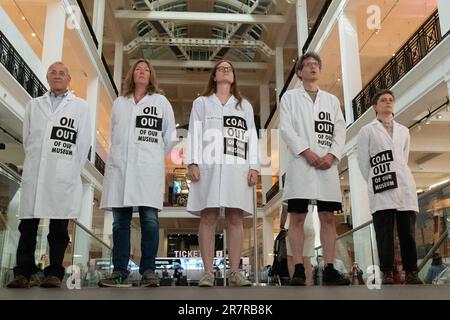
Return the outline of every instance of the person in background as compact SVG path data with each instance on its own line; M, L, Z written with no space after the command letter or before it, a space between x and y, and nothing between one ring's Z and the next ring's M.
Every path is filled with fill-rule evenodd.
M446 268L442 261L442 256L439 256L441 255L437 252L433 254L432 262L430 268L429 268L426 276L424 282L426 284L432 284L433 280Z

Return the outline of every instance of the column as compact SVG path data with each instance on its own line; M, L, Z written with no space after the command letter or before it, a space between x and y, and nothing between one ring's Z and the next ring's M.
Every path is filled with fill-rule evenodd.
M65 23L65 11L59 0L50 0L47 4L47 9L44 35L43 44L42 61L46 69L51 64L56 61L61 61L62 59L64 39Z
M270 113L270 92L269 85L267 84L264 84L260 85L260 128L263 129L266 122L269 117Z
M275 63L276 79L276 95L277 107L279 107L279 96L284 86L284 69L283 52L283 48L281 47L276 47Z
M450 1L446 0L437 0L437 4L439 16L439 19L441 30L442 35L445 35L450 29Z
M274 233L273 232L273 217L271 214L263 217L263 230L262 234L263 238L263 266L270 265L272 265L273 260L273 256L268 254L272 254L273 252Z
M94 2L93 19L93 26L92 26L98 42L98 52L101 57L102 50L103 40L104 19L105 7L105 0L95 0Z
M306 0L297 0L296 7L296 18L297 34L298 56L302 55L302 49L308 37L309 30L308 29L308 22L307 7Z
M112 247L113 243L112 242L112 231L113 215L111 211L104 211L103 232L103 238L102 240L111 247ZM104 250L107 248L103 248L103 255L102 253L103 258L109 258L112 254L113 253L108 250Z
M74 224L75 228L75 238L73 244L73 264L81 264L81 266L86 267L90 257L89 258L90 246L91 242L97 242L84 230L77 226L79 225ZM93 209L94 191L94 187L92 183L83 183L82 188L82 200L80 216L78 222L85 227L90 230L92 229L92 217Z
M158 248L157 257L167 257L167 236L165 232L165 229L161 228L159 230L159 244Z
M116 42L115 45L114 67L114 73L113 78L116 86L119 92L119 94L121 93L122 81L123 60L123 42Z
M356 20L355 16L351 13L345 13L340 16L338 21L339 29L340 49L342 72L342 78L344 98L346 123L348 125L354 121L352 103L353 98L362 90L361 70Z
M372 218L369 208L367 185L359 169L359 167L356 148L352 148L348 154L348 164L349 176L350 194L351 210L353 229L364 223L371 220ZM367 266L372 265L372 253L376 258L376 243L374 235L370 232L370 228L369 226L355 232L353 235L353 239L355 256L355 261L358 262L364 273L366 273Z
M91 116L91 123L92 127L91 136L92 136L91 141L91 152L89 161L93 164L95 164L95 158L97 142L97 114L99 101L100 87L100 82L98 76L88 77L87 97L86 99L88 104L90 108Z

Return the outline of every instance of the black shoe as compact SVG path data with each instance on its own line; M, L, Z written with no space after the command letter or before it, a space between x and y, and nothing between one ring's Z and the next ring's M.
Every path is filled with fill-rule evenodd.
M28 279L25 276L21 275L16 275L14 279L10 282L7 284L7 288L30 288L30 283Z
M294 286L305 286L305 281L306 277L305 274L305 270L303 264L296 264L294 274L289 283L289 285Z
M332 267L328 266L324 268L323 275L323 284L326 285L348 285L350 284L350 280L343 276L344 275Z
M44 278L44 280L40 283L40 287L43 288L60 288L62 284L62 280L57 277L52 275L49 275Z

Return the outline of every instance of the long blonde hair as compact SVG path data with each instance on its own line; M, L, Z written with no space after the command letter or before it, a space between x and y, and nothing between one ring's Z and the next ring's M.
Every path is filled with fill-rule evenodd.
M134 76L134 72L138 64L143 62L146 63L150 71L149 83L147 87L147 93L151 95L151 94L156 93L163 93L158 87L156 75L155 71L149 60L143 59L138 59L134 64L129 70L124 81L123 89L123 93L122 93L124 97L128 97L134 94L135 89Z
M241 104L243 100L243 98L238 89L236 78L235 70L234 67L230 61L226 60L222 59L224 60L219 60L215 65L211 72L209 80L206 88L201 95L202 96L211 96L212 94L217 92L217 84L215 80L214 79L216 75L217 69L217 68L220 64L224 62L228 63L231 67L233 72L233 83L231 84L230 91L234 96L237 100L238 102L236 105L236 109L242 109L242 105Z

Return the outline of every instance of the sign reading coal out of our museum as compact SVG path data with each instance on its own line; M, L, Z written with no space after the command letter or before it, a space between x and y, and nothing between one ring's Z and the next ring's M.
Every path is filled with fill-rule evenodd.
M247 159L248 141L247 127L246 120L243 118L235 116L224 116L223 134L224 138L224 152L225 154L241 158L243 159Z
M149 106L139 109L137 116L136 114L135 135L135 143L154 143L158 144L161 138L162 124L162 118L160 114L160 109L156 106Z
M76 143L77 135L77 130L75 122L75 119L68 117L61 117L55 126L52 127L50 138L50 153L62 157L71 159L72 157Z
M318 120L315 121L315 130L317 137L317 142L319 146L326 147L331 147L332 143L333 136L334 130L334 125L332 121L331 115L329 112L325 112L321 111L318 115Z
M375 155L370 158L370 163L372 170L373 175L372 178L373 193L379 193L387 190L394 189L398 187L396 174L393 170L392 166L393 162L393 154L392 150L386 150Z

